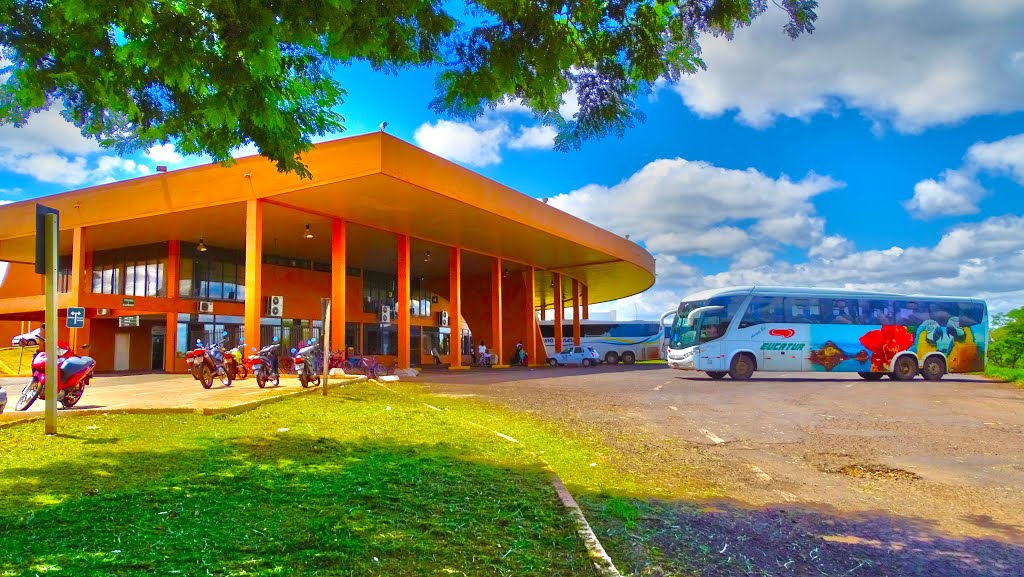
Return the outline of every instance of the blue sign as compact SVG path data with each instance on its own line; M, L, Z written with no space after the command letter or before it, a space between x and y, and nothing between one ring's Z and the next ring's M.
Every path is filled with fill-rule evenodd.
M85 319L85 308L79 307L69 307L67 311L67 320L66 324L68 328L83 328Z

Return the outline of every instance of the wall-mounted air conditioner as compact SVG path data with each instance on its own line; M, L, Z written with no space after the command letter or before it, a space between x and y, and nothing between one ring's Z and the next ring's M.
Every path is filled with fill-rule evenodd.
M445 327L449 326L449 315L448 311L439 311L438 314L438 322L439 326Z
M267 303L266 316L271 317L277 317L279 318L283 316L283 296L272 295L268 297Z
M208 301L198 301L198 312L202 314L213 314L213 303Z
M391 307L386 305L381 307L380 314L380 323L391 323Z

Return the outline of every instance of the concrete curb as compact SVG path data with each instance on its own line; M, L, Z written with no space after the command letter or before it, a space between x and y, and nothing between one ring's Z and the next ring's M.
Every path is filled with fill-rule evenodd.
M196 414L206 416L222 414L239 415L264 405L274 403L297 396L321 391L320 386L285 393L273 396L220 407L203 407L127 408L112 408L108 409L100 408L59 411L59 418L119 414ZM0 422L0 430L17 425L43 420L45 415L32 414L24 417ZM329 382L326 386L330 389L336 388L349 384L363 382L367 380L365 376L354 376L335 382Z
M551 483L564 507L568 510L577 526L577 534L582 540L596 574L600 577L622 577L600 542L579 506L557 474L546 460L535 452L529 450L517 439L464 418L453 415L462 422L492 433L512 443L518 444L539 460L543 465L544 470L549 473ZM371 381L392 393L414 400L410 395L400 393L377 381ZM438 407L420 402L425 406L435 411L446 412Z

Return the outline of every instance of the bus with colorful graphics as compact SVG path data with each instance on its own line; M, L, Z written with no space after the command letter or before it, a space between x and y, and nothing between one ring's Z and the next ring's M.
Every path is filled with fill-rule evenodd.
M631 364L639 360L656 360L661 358L662 330L658 321L625 321L585 320L581 319L581 346L594 348L598 353L601 361L610 364L624 363ZM539 322L547 357L551 358L566 347L571 347L574 343L573 320L563 321L562 343L560 347L555 347L554 329L553 320L543 320Z
M713 289L686 296L676 309L666 357L670 368L706 372L713 380L728 376L737 380L749 379L755 371L795 372L808 371L836 373L855 372L868 381L887 377L905 382L919 375L928 380L940 380L944 374L984 371L989 318L985 301L974 298L926 296L823 288L797 288L754 286Z

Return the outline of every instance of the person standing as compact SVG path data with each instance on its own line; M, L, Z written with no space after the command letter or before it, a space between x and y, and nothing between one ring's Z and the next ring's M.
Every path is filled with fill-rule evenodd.
M440 365L441 361L439 357L439 352L436 344L434 344L431 349L430 353L434 359L435 365Z
M488 364L488 357L487 348L485 342L482 340L478 348L478 357L480 365L484 365Z

